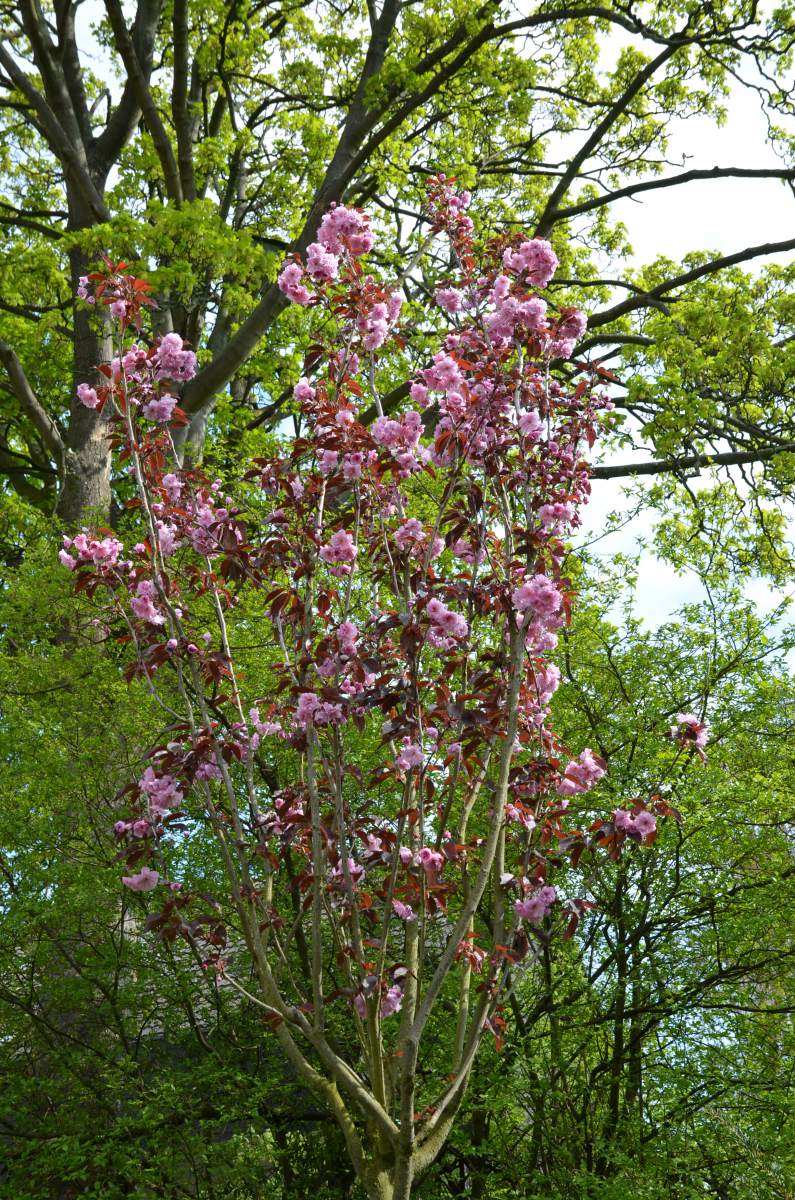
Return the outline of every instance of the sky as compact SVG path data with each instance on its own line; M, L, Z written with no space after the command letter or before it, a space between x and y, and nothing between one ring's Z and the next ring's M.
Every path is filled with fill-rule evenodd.
M625 224L638 266L662 255L677 261L690 251L707 249L720 256L749 246L795 238L795 196L788 184L777 180L724 179L691 183L622 200L611 206L613 216ZM767 137L767 126L757 94L750 89L735 85L726 103L727 121L720 129L707 115L677 121L671 126L668 156L673 163L670 174L689 169L733 166L747 168L782 167ZM653 627L668 619L680 605L703 598L699 582L691 573L680 576L650 553L641 554L635 605L646 626ZM594 481L591 502L586 510L577 543L586 545L603 532L606 515L615 510L630 510L621 481ZM592 552L604 555L635 552L639 538L649 538L652 520L645 514L629 522L620 532L599 540ZM763 612L769 612L787 594L771 588L766 581L748 579L744 593ZM793 262L794 253L755 260L747 269L754 270L769 262ZM616 455L616 461L639 461L638 451ZM791 513L790 529L795 542L795 513Z

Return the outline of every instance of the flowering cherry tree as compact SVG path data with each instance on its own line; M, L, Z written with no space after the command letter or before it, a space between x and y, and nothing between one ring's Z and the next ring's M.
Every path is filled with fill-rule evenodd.
M406 407L385 411L378 384L380 354L402 351L399 291L363 264L375 241L367 215L338 205L326 213L304 262L295 256L278 276L283 294L318 318L304 376L294 387L303 431L283 452L251 463L236 495L180 462L171 433L182 421L178 388L195 372L196 358L176 334L142 341L150 289L112 261L80 283L84 300L108 307L118 333L118 356L78 392L83 405L112 407L118 458L134 479L141 532L129 549L105 529L65 538L60 559L100 607L98 620L132 649L128 675L141 676L167 714L167 735L122 795L115 831L125 887L151 896L147 926L168 941L183 937L208 971L257 1006L294 1071L325 1103L341 1127L356 1172L372 1200L405 1200L448 1138L483 1038L504 1036L503 1002L552 936L571 936L589 901L571 889L579 858L654 840L657 817L672 812L656 795L608 813L591 793L607 766L591 749L563 747L550 725L550 702L561 678L552 656L574 597L564 571L564 541L590 491L584 452L594 441L606 401L583 366L572 364L565 387L551 376L551 360L570 359L586 321L578 310L551 305L540 296L558 264L549 242L519 237L493 244L477 262L466 198L439 176L428 191L434 236L448 238L454 267L435 293L436 315L449 326L438 351L411 380ZM258 594L267 687L252 695L231 642L243 598ZM212 901L179 878L182 846L200 832L215 843L223 886ZM681 715L672 735L702 751L705 732L693 716Z

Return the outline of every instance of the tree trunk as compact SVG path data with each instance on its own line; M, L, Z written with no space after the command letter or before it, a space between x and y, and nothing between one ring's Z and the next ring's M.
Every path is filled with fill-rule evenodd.
M86 407L77 399L76 388L80 382L96 383L96 365L111 358L111 343L109 333L98 332L99 315L91 312L80 301L76 301L74 309L74 352L72 368L72 394L61 489L56 512L67 527L72 528L89 519L101 522L109 521L111 501L109 431L107 409L101 413ZM70 267L72 290L76 293L79 277L89 270L89 261L81 250L74 248L70 251Z

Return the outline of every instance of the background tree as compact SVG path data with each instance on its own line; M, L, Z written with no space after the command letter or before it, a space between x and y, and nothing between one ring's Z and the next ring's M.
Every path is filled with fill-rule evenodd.
M584 347L613 360L628 347L644 384L627 397L628 433L651 444L663 469L697 469L707 451L762 464L779 488L788 489L791 434L787 394L778 394L779 352L790 336L788 305L779 304L775 333L741 264L795 245L751 242L739 228L736 245L634 274L620 263L625 241L610 206L621 198L713 178L717 203L723 177L793 177L788 137L778 128L791 109L784 81L791 59L791 16L786 5L765 18L753 3L650 5L553 3L533 5L401 2L333 4L141 0L130 18L117 0L84 8L70 0L6 4L0 64L4 126L2 311L0 353L5 375L0 465L9 484L29 501L49 510L58 491L61 518L75 522L87 508L111 509L110 467L103 418L77 404L73 390L108 351L102 326L72 300L78 279L101 251L155 264L162 331L173 328L201 350L201 370L184 391L189 440L198 451L214 411L213 435L237 444L247 425L266 426L287 412L300 358L300 321L289 315L273 279L286 250L307 248L323 210L334 200L377 203L399 251L418 234L423 179L441 165L473 187L486 232L510 220L550 238L565 256L558 289L561 302L587 300L592 335ZM737 344L738 386L710 382L695 360L678 384L700 415L677 435L669 378L655 381L659 325L679 335L708 280L725 278L724 288L750 311L760 351L743 377L741 345ZM738 162L673 171L665 153L671 120L701 111L719 117L727 86L753 86L769 118L782 167L751 171ZM409 293L421 295L429 279L410 278Z

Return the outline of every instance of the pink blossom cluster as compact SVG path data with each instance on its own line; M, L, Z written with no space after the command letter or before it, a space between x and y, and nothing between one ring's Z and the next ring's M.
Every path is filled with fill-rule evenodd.
M448 648L454 641L466 638L469 632L469 625L464 617L447 608L440 600L433 598L426 605L425 611L431 623L429 639L432 645Z
M131 608L137 618L150 624L158 626L165 624L165 615L156 603L157 597L156 586L152 580L144 579L137 583L135 593L131 601Z
M646 810L631 813L625 810L618 809L613 812L613 819L616 829L628 834L637 836L639 840L644 840L656 831L657 824L655 816Z
M675 714L677 724L671 727L670 734L673 739L679 741L684 745L688 745L695 749L702 761L707 761L704 751L709 735L709 727L707 723L703 722L693 713L680 713Z
M520 919L526 920L533 924L540 924L546 917L557 898L557 893L555 887L546 885L539 888L529 896L516 901L514 905L515 912Z
M507 248L503 255L503 264L506 269L523 278L534 287L544 288L549 283L559 264L558 258L548 241L542 238L536 238L522 242L514 248Z
M518 588L513 591L511 598L515 609L520 613L530 612L537 618L545 618L554 616L560 611L562 604L562 596L554 581L546 575L536 574L528 579L524 579Z
M323 700L312 692L304 692L299 695L298 704L295 715L295 724L300 729L305 729L311 724L318 726L328 725L337 726L343 724L346 718L342 703L336 703Z
M283 269L277 278L278 287L287 298L292 302L302 306L309 304L313 298L311 293L303 282L304 272L300 264L296 262L290 262Z
M419 444L423 431L421 414L415 410L408 410L397 420L380 415L373 424L370 431L373 441L378 445L388 450L394 455L400 474L404 477L418 469L424 460Z
M186 344L180 335L176 333L168 333L161 338L154 355L153 361L154 367L154 375L157 380L168 379L177 382L186 382L193 378L196 372L197 361L196 354L191 350L185 348Z
M382 1018L387 1018L399 1012L402 1006L404 993L402 987L398 984L392 984L382 996L380 1003L380 1014ZM353 1004L357 1014L363 1021L367 1017L366 997L359 991L354 997Z
M85 383L80 383L77 387L77 397L84 406L90 409L96 409L100 403L100 398L96 390Z
M325 562L332 565L332 573L343 575L350 574L357 558L358 550L349 531L340 528L331 537L328 542L321 546L319 553L321 559Z
M434 883L444 868L445 859L441 853L433 850L429 847L422 847L419 851L414 852L405 846L399 849L399 858L404 867L422 869L429 881Z
M96 566L113 567L119 564L119 558L123 551L123 544L116 537L108 536L101 539L91 538L85 530L72 538L63 535L61 551L58 556L61 563L70 570L74 570L78 564L92 564Z
M183 803L184 797L177 781L171 776L167 774L158 776L152 767L148 767L138 782L139 789L148 797L150 806L153 813L158 816L162 816L170 809L178 808Z
M402 304L402 298L396 293L390 293L385 301L377 301L361 311L356 320L356 325L365 349L370 352L379 348L386 342L390 329L398 319Z
M147 892L153 890L157 885L160 880L160 874L156 871L144 865L136 874L129 876L122 876L122 883L131 890L137 892Z
M177 404L177 398L167 393L152 399L142 407L142 415L150 420L161 423L166 423L170 421L174 410Z
M318 233L318 241L327 251L339 256L346 250L354 257L359 257L369 252L374 244L374 237L371 230L368 216L360 210L334 204L324 215L321 221Z
M578 758L570 761L556 786L556 791L563 796L569 796L589 791L605 775L606 767L604 760L595 755L592 750L585 748Z

